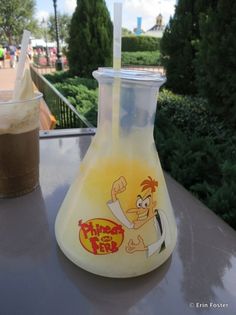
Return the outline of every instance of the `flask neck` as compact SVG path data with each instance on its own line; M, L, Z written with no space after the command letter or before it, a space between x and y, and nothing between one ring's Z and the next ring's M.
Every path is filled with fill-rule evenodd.
M136 159L143 160L144 163L149 163L152 158L156 156L156 148L153 136L153 128L133 128L132 131L126 132L119 130L118 137L112 137L112 129L109 130L104 128L104 125L103 128L98 128L94 140L94 148L96 148L96 154L100 156L100 158L104 158L105 156L115 158L125 158L128 160L132 160Z
M108 137L113 135L115 125L118 133L120 137L128 137L134 133L138 134L141 132L147 135L149 131L151 137L152 135L155 117L157 100L158 88L155 86L144 85L124 82L121 80L118 92L119 93L118 97L114 96L115 90L113 84L109 84L105 82L99 82L99 89L98 128L106 132ZM119 102L116 101L118 98Z

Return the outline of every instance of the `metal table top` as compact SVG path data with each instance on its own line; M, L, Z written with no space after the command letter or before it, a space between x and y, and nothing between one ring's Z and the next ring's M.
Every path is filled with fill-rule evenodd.
M91 136L87 135L73 137L69 135L68 137L41 139L40 188L25 196L13 199L0 200L0 315L7 315L101 315L107 314L132 315L213 314L236 315L236 232L214 214L167 174L166 179L176 218L178 230L178 238L177 245L171 257L158 269L144 276L128 279L112 279L96 276L80 269L68 260L60 250L56 242L54 232L54 224L57 212L74 177L77 169L91 141Z

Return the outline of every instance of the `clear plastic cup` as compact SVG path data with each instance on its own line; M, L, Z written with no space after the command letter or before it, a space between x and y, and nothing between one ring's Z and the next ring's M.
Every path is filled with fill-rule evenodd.
M35 93L33 99L15 101L11 101L12 95L12 91L0 91L0 198L6 198L20 196L32 191L39 185L39 102L42 96L42 93Z

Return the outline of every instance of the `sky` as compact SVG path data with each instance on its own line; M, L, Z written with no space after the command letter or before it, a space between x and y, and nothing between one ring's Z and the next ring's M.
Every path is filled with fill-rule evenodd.
M163 16L164 24L168 23L170 16L173 16L175 7L176 0L123 0L123 15L122 26L131 30L135 28L137 24L137 17L142 17L142 29L146 31L147 30L154 26L156 17L160 12ZM36 16L41 22L43 17L46 19L48 15L53 13L53 0L36 0ZM76 6L76 0L57 0L57 7L59 12L64 13L73 14L74 10ZM105 0L112 19L113 21L113 6L114 0Z

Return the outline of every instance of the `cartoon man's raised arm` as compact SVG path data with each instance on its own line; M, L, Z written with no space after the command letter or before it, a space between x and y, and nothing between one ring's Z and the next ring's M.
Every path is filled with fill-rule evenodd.
M122 209L119 201L117 195L125 191L126 189L127 184L126 180L122 175L119 179L113 182L111 192L111 201L107 201L109 202L107 204L110 209L115 217L125 226L128 228L133 228L134 226L134 224L129 221L126 216L123 210Z

